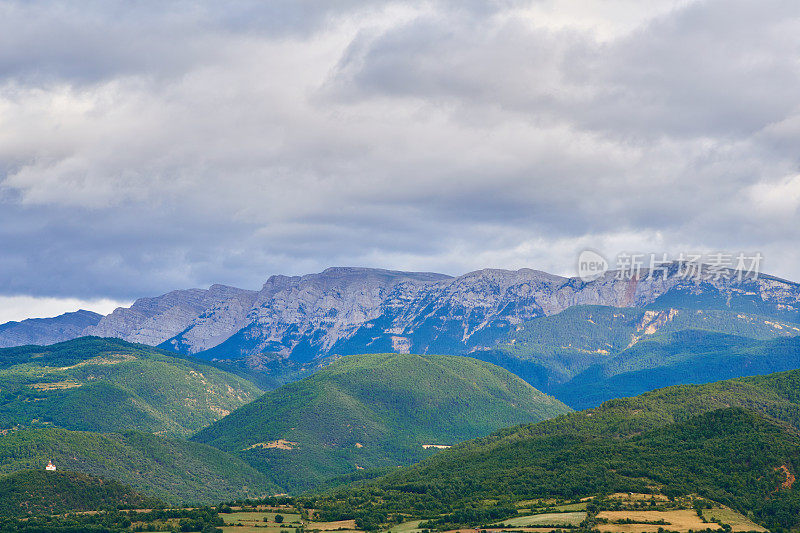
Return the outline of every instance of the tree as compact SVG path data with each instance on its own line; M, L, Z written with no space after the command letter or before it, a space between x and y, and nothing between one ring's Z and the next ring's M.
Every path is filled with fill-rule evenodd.
M280 514L276 514L274 518L274 522L280 524L284 522L284 516Z

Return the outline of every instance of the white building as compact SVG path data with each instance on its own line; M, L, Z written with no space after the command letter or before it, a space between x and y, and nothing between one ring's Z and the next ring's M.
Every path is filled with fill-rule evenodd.
M47 467L46 465L46 470L49 471L56 471L56 466L52 464L52 461L49 461Z

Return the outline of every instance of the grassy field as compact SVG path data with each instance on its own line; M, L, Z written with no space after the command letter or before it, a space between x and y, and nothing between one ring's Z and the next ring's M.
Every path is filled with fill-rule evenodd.
M664 501L668 501L667 497L661 494L653 494L631 493L615 493L610 495L610 498L616 499L626 503L641 501L649 501L654 500L663 502Z
M733 533L754 531L761 532L767 532L767 529L754 523L739 513L727 507L718 507L720 508L708 509L703 511L704 518L710 521L717 520L723 523L731 526Z
M587 502L580 502L578 503L574 503L568 504L558 505L554 507L555 510L563 512L570 511L581 511L586 509Z
M347 530L355 530L356 528L355 520L340 520L342 521L326 522L311 522L307 523L306 528L311 530L330 531L338 530L342 531Z
M223 526L222 529L223 533L279 533L281 528L273 527L251 526Z
M422 530L418 527L422 520L413 520L396 525L387 530L387 533L418 533Z
M340 533L362 533L356 529L355 520L345 520L329 522L319 522L303 520L300 514L276 509L247 511L235 511L231 513L221 513L220 515L226 524L222 529L226 533L278 533L282 531L292 533L301 526L308 531L336 531ZM275 522L275 517L278 513L285 518L281 524Z
M241 512L225 513L220 514L227 525L241 523L242 525L249 526L257 525L262 526L260 530L265 532L264 525L273 526L277 529L300 526L300 515L293 513L278 513L270 511L239 511ZM277 513L284 517L283 523L279 524L275 523L275 517Z
M529 526L550 525L568 525L577 526L586 518L587 512L564 512L560 513L548 513L531 515L518 517L505 520L501 523L508 526L525 527Z
M596 517L611 522L619 520L631 520L639 523L629 524L598 524L597 529L602 532L637 533L647 533L656 531L660 528L676 531L684 532L708 529L722 529L719 524L703 522L694 510L684 509L685 510L662 511L602 511ZM652 522L664 521L667 525L657 525Z

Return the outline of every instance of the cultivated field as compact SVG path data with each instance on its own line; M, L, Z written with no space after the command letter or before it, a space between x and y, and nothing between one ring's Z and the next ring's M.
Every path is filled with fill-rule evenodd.
M694 510L687 510L657 511L602 511L596 517L610 522L622 520L631 520L637 523L629 524L598 524L597 529L602 532L637 533L646 533L657 532L659 528L683 532L711 529L722 529L719 524L703 522ZM666 524L654 524L661 521Z
M761 532L767 532L767 529L754 523L739 513L726 507L719 507L721 508L707 509L703 511L703 516L708 520L718 520L723 523L730 525L735 533L752 531Z
M577 526L586 518L587 512L565 512L563 513L553 513L537 514L506 519L501 523L508 526L517 527L523 527L548 525L556 525Z
M409 521L396 525L387 530L387 533L418 533L422 530L418 526L424 520L415 520Z
M251 533L254 531L261 533L279 533L282 531L294 532L294 528L300 527L300 515L295 513L291 513L267 511L241 511L230 513L221 513L220 516L225 522L224 533ZM275 522L275 517L278 513L284 517L283 523L279 524Z

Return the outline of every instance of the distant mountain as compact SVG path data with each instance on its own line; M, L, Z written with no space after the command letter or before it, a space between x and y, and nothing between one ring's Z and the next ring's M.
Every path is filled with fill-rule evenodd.
M247 315L246 325L225 341L198 356L203 358L222 357L237 357L266 352L273 352L303 363L324 354L375 353L382 351L410 352L405 340L377 327L370 338L357 337L349 346L344 345L365 328L372 330L387 313L410 312L403 309L409 296L435 290L443 283L448 283L452 278L441 274L404 272L362 268L330 268L321 273L293 277L273 276L266 282ZM198 351L191 345L187 345L185 335L180 335L164 343L176 348L186 346L190 353ZM376 345L374 336L383 334L385 338Z
M498 501L507 506L542 498L577 498L623 492L662 494L671 497L698 494L749 514L772 530L789 530L800 523L800 487L794 481L800 467L800 370L694 386L674 386L632 398L609 401L595 409L567 414L544 422L500 430L491 436L470 441L441 452L423 462L399 470L383 478L339 489L307 502L324 513L343 516L367 513L409 513L419 515L465 509L484 509Z
M553 394L575 408L591 407L615 397L636 395L656 388L683 383L699 383L800 368L800 324L773 317L725 309L715 309L713 303L708 310L696 308L697 301L690 301L688 308L661 308L657 302L643 308L620 308L605 306L575 306L555 315L535 319L518 324L491 349L473 351L472 356L507 368L541 390Z
M258 397L262 392L248 381L213 367L173 356L161 350L120 340L84 337L48 346L29 346L0 349L0 428L54 426L70 429L107 432L137 430L167 435L189 435Z
M67 313L51 318L36 318L23 320L18 322L12 321L0 325L0 348L26 345L30 344L45 345L61 342L81 336L82 332L88 328L97 324L103 317L99 314L84 310L80 310L75 312Z
M206 358L232 358L267 352L273 352L297 361L305 361L321 355L385 352L459 354L492 347L519 323L535 318L553 315L575 305L592 304L620 307L689 307L743 312L768 316L791 322L800 322L800 285L765 276L755 280L720 279L703 282L679 278L675 266L666 278L618 279L614 272L589 283L573 278L565 278L527 269L517 271L483 270L455 278L434 277L363 269L328 269L322 273L295 278L270 278L247 317L248 324L222 343L196 355Z
M453 445L467 439L483 435L505 426L546 419L571 410L560 402L539 392L522 380L501 368L466 357L383 354L352 355L339 359L310 377L268 393L197 434L194 439L238 455L271 477L275 483L292 492L308 489L333 476L356 473L361 469L382 468L411 463L428 455L440 447Z
M119 308L93 326L87 327L82 334L103 337L114 337L133 342L156 346L177 335L181 335L185 342L191 343L192 351L198 351L212 347L226 339L245 325L244 319L258 293L250 291L222 285L213 285L208 290L198 289L176 290L155 298L140 298L129 308Z
M0 517L20 517L47 514L60 514L108 509L125 509L148 508L163 505L159 500L145 496L124 485L112 480L106 480L85 474L74 472L47 472L43 470L27 470L0 477Z
M677 384L698 384L739 377L759 375L800 368L800 338L783 338L767 340L759 340L699 330L685 330L663 335L641 342L605 361L591 366L568 382L553 389L552 393L576 409L592 407L610 399L637 395L650 390Z
M207 290L195 289L175 291L162 296L137 300L129 309L118 309L81 333L121 338L203 358L229 361L232 367L261 368L275 374L265 381L277 385L303 373L309 363L323 357L376 352L463 354L493 348L524 322L557 314L576 305L600 305L617 308L645 308L654 312L676 309L724 312L720 319L733 319L739 314L753 315L784 323L800 324L800 285L764 275L756 279L729 277L703 280L682 278L677 263L652 278L646 270L631 280L613 271L590 283L525 268L517 271L486 269L455 277L431 273L403 272L362 268L330 268L320 273L301 276L272 276L258 292L217 285Z
M175 438L167 438L139 432L127 432L120 434L105 434L54 429L9 431L0 438L0 476L26 470L42 470L51 460L59 470L75 471L121 482L140 492L172 504L185 503L201 503L214 504L234 498L257 497L282 492L264 476L238 458L206 445Z

